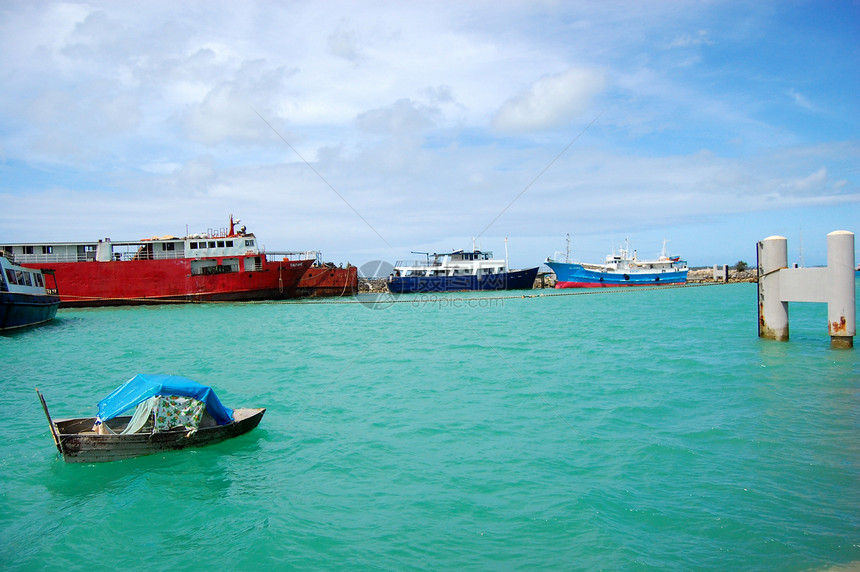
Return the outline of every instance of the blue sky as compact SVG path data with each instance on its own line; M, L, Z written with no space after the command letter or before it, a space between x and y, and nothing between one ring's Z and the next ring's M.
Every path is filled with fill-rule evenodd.
M856 2L579 2L573 1L489 2L228 2L3 2L0 7L0 243L137 238L225 227L232 212L270 250L321 250L326 260L355 263L410 258L409 251L440 251L477 245L501 255L507 236L512 267L532 266L563 249L569 232L574 259L598 261L628 236L641 257L659 253L664 239L693 266L754 261L756 241L775 234L789 238L789 260L825 264L827 232L860 229L860 5Z

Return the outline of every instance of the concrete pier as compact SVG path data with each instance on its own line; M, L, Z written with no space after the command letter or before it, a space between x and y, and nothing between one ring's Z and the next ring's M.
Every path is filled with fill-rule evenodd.
M757 243L758 301L759 337L782 341L789 339L788 302L820 302L828 304L828 331L831 337L831 348L851 348L856 331L856 306L854 280L854 234L847 231L834 231L828 235L828 264L826 268L787 268L787 240L782 236L771 236Z
M828 260L829 284L831 289L828 304L828 330L831 337L831 346L835 348L853 348L853 339L856 334L856 312L854 242L854 234L846 231L836 231L828 235Z
M759 337L786 342L789 338L788 317L788 303L781 300L780 291L780 270L787 268L787 238L780 236L771 236L757 243L758 293L758 329Z

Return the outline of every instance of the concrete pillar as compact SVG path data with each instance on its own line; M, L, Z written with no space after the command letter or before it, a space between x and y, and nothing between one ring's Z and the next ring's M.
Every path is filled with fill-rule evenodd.
M759 337L786 342L789 338L788 317L788 303L781 300L780 293L780 281L779 270L787 267L787 238L780 236L771 236L757 243L757 253Z
M856 334L856 321L854 238L854 234L847 231L835 231L828 234L828 321L828 330L831 337L831 348L853 348L853 339Z

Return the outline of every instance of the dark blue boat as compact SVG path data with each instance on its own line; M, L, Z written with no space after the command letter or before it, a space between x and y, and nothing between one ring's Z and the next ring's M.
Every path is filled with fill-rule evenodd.
M8 330L37 325L51 320L55 317L60 301L53 271L27 268L17 265L3 253L0 257L0 330Z
M532 289L538 272L538 267L522 270L508 270L504 260L492 258L492 252L458 250L450 253L437 254L427 255L425 261L398 261L387 281L388 288L391 293L416 293L462 291L486 291Z

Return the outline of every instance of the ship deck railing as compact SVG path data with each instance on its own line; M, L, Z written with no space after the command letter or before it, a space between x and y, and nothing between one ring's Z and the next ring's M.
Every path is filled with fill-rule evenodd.
M235 252L224 252L223 249L201 250L194 251L195 256L188 256L184 249L162 251L157 249L153 250L137 248L122 251L123 245L114 244L111 260L118 261L147 260L165 260L191 258L240 257L246 255ZM71 263L96 261L96 251L88 251L79 253L14 253L13 258L15 262L20 264L31 263ZM319 259L318 251L286 252L268 252L260 251L260 254L265 254L275 260L296 260Z
M46 263L69 262L83 262L95 260L95 251L82 253L60 254L51 253L43 254L29 254L15 253L14 256L15 261L20 264L29 263Z
M15 253L14 257L16 262L21 264L32 263L52 263L85 262L96 260L96 251L89 251L82 253L71 253L65 254L59 253L37 254L27 254ZM136 251L114 251L112 254L112 260L130 261L131 260L154 260L177 259L187 258L182 250L174 251L140 252Z
M261 253L266 254L267 258L274 261L283 260L299 261L312 259L317 261L317 263L322 263L321 256L321 252L317 251L270 251L261 248Z
M442 266L442 261L437 261L429 262L426 260L400 260L395 263L395 267L400 268L406 267L413 268L425 268L438 267Z

